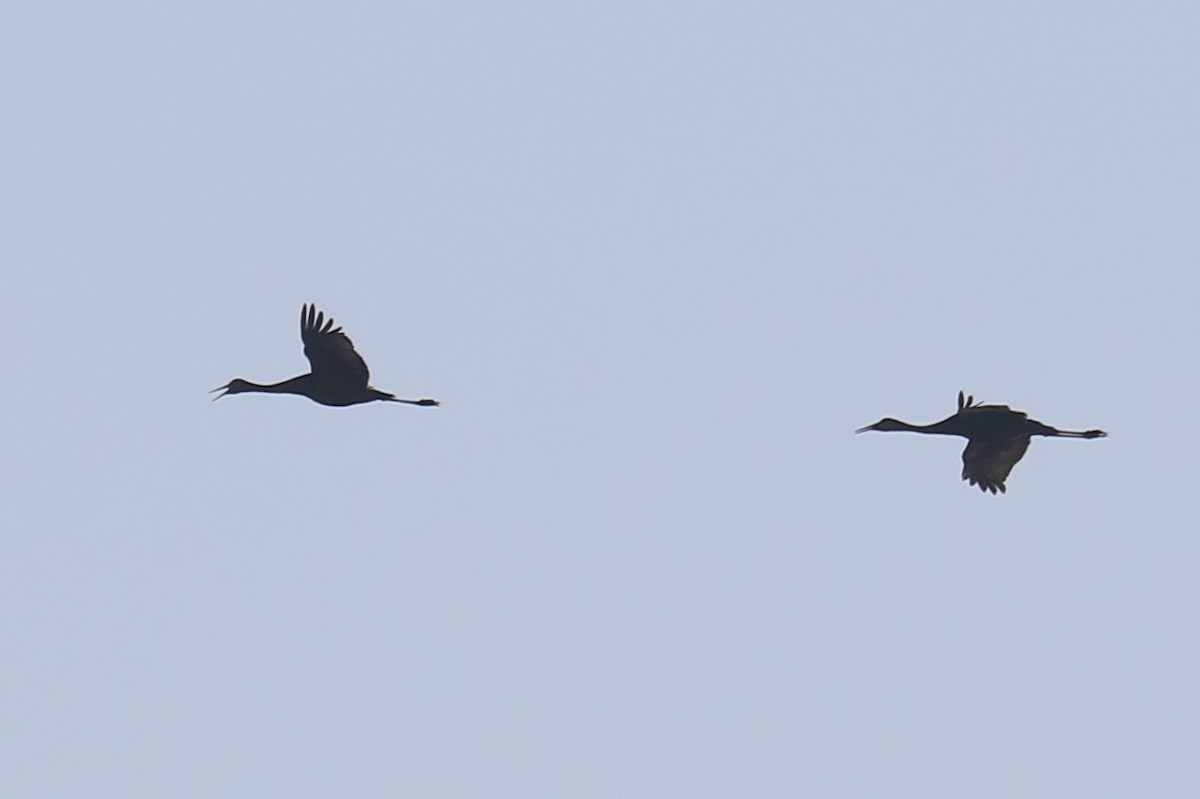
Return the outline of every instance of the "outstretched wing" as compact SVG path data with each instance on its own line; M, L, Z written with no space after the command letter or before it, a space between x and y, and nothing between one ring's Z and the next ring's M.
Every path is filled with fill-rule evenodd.
M1023 457L1030 444L1030 436L1026 435L994 441L969 441L962 455L963 465L962 480L968 480L971 485L978 485L982 491L990 491L994 494L1006 492L1005 482L1015 464Z
M336 327L332 318L326 319L323 313L318 311L314 305L304 304L301 314L301 335L305 354L310 362L312 375L318 380L358 387L365 387L369 379L368 367L340 326Z

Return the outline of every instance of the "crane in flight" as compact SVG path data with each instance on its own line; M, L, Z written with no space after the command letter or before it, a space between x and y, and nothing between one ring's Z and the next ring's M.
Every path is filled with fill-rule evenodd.
M990 405L976 404L973 397L960 391L958 395L958 411L950 417L928 425L916 425L891 418L884 418L873 424L857 429L856 434L868 431L906 431L929 434L955 435L967 438L968 442L962 454L963 465L962 478L979 487L982 492L1005 493L1005 482L1012 469L1028 449L1032 435L1091 439L1108 436L1103 430L1071 431L1060 430L1029 418L1025 412L1014 410L1004 405Z
M440 403L434 399L404 399L370 386L368 367L340 326L334 327L333 318L327 318L313 305L305 304L302 308L300 319L301 338L305 355L310 362L311 372L278 383L262 385L238 377L209 393L221 392L213 400L232 394L255 393L293 394L303 396L323 405L339 407L377 401L396 402L422 406L436 406Z

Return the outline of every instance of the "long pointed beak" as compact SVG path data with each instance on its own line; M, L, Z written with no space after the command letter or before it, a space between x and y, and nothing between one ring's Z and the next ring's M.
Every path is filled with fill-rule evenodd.
M874 425L869 425L857 429L854 431L856 435L857 434L867 431L875 430Z
M226 386L222 386L209 391L208 393L211 393L222 392L213 397L214 402L227 394L229 388L229 384L224 385Z

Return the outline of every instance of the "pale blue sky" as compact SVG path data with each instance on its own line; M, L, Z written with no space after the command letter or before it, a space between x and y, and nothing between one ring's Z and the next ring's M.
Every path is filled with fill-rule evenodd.
M12 3L0 15L0 233L7 290L0 564L0 793L25 797L913 797L1194 797L1200 790L1197 467L1190 440L1196 392L1199 8L1189 3L603 3ZM1105 441L1036 440L999 498L960 483L960 440L851 432L886 415L927 423L952 413L959 388L1063 428L1107 428ZM236 396L212 404L206 391L236 376L269 382L304 372L296 317L311 300L345 326L385 391L442 399L438 410L379 404L334 410L294 397Z

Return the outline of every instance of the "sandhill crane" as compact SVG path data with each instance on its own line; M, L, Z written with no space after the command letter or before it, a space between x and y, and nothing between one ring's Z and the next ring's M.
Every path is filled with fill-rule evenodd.
M870 430L885 431L899 431L962 436L969 440L962 454L963 465L962 478L986 492L1006 492L1005 481L1014 466L1026 452L1033 435L1057 437L1098 438L1107 436L1106 432L1096 429L1081 432L1060 430L1028 418L1025 412L1013 410L1007 406L975 404L974 398L960 391L958 395L958 411L952 416L930 425L913 425L889 417L855 431L859 433Z
M214 400L226 395L252 392L301 395L326 406L347 406L379 400L425 406L436 406L440 403L434 399L403 399L370 386L368 367L340 326L335 328L333 318L327 318L312 305L304 304L300 318L301 336L305 354L310 363L311 373L298 376L275 384L264 385L237 378L212 392L220 392Z

